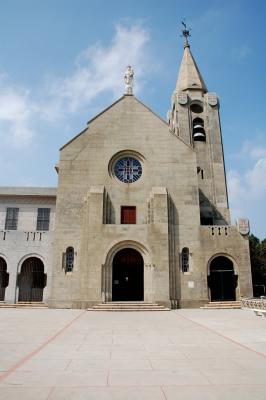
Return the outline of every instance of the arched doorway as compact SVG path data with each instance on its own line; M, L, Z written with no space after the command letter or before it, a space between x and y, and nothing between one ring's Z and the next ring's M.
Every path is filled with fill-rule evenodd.
M4 258L0 257L0 301L4 301L5 297L5 292L7 285L8 287L9 279L9 273L7 273L7 264Z
M210 264L208 280L208 285L210 289L211 295L211 301L236 301L236 294L235 290L237 286L238 275L234 275L234 269L233 262L225 256L218 256L212 260Z
M46 275L44 272L44 264L39 258L35 257L30 257L24 261L21 267L21 271L18 277L18 288L19 286L18 301L21 302L41 302L43 299L43 290L46 285Z
M143 259L141 255L137 250L130 248L126 248L117 252L113 259L112 288L112 301L140 301L144 300L144 266Z

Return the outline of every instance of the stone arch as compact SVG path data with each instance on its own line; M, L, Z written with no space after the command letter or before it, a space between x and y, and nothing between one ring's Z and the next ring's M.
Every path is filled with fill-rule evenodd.
M9 283L9 274L7 271L7 260L5 256L2 256L1 252L0 254L0 301L4 301L5 297L5 290Z
M8 260L6 256L4 256L6 255L0 252L0 258L4 259L7 264L8 264Z
M238 267L235 259L230 255L226 253L217 253L210 258L207 264L207 282L208 286L209 298L212 301L235 301L239 296L238 273Z
M237 274L238 275L239 268L236 260L233 256L227 253L221 252L217 252L219 253L216 253L210 257L207 263L207 274L209 274L210 270L210 265L212 261L216 258L221 256L229 259L233 264L234 270Z
M18 263L17 273L18 275L21 271L21 268L24 261L31 257L33 257L37 258L41 260L44 266L44 272L47 273L47 271L46 264L45 264L43 256L37 253L28 253L21 258Z
M112 301L112 273L113 261L115 256L120 250L127 249L133 249L139 252L143 259L144 267L144 301L152 301L154 292L153 287L153 280L154 266L151 261L150 251L142 244L136 241L126 240L113 244L106 253L103 261L102 268L102 301Z
M103 262L104 264L108 264L112 263L114 257L117 252L125 248L131 248L136 250L142 255L144 262L145 263L149 263L151 262L150 255L150 251L142 244L138 242L130 240L126 240L114 244L111 246L104 257Z
M25 302L39 302L43 301L43 291L46 286L47 282L47 275L45 272L45 265L42 259L42 257L33 255L27 255L22 258L18 266L17 283L17 295L18 301Z

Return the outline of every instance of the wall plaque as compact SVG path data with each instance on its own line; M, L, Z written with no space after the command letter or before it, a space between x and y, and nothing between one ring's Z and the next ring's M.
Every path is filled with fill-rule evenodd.
M179 92L178 95L178 100L179 104L183 105L187 104L188 100L188 98L187 93L183 92Z
M216 106L218 101L216 93L209 93L207 94L208 104L211 106Z
M250 231L249 220L245 218L238 218L237 221L237 226L240 233L240 234L244 235L248 235Z

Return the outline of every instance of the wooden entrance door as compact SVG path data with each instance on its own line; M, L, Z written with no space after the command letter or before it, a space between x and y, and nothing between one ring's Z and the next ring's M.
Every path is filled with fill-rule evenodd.
M112 293L112 301L142 301L144 298L144 272L143 259L141 255L136 250L132 249L123 249L116 254L113 261Z
M35 257L31 257L24 261L21 268L21 272L18 277L18 283L19 289L18 302L41 302L43 299L43 290L46 285L46 275L44 272L44 266L41 260Z
M5 260L1 257L0 258L0 301L4 301L5 297L5 292L7 285L8 287L9 279L9 273L7 273L7 265Z
M210 274L208 277L208 285L210 289L211 293L211 301L236 301L236 295L235 290L237 286L237 282L238 276L234 274L234 270L232 261L225 257L219 256L214 259L211 263L210 268Z

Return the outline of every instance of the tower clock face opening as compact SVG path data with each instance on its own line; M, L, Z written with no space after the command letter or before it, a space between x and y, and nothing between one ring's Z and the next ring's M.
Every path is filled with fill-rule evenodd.
M142 173L142 166L140 162L140 161L135 158L131 157L123 157L116 162L114 166L114 171L115 175L121 182L126 183L131 183L135 182L141 177Z

